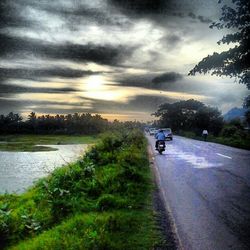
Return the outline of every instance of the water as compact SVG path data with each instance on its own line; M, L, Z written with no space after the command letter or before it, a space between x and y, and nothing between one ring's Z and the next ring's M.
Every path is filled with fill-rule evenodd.
M50 147L57 148L57 151L35 152L0 152L0 193L6 193L4 192L13 193L21 193L30 186L38 179L47 175L56 168L67 164L78 159L83 153L87 146L86 144L78 144L76 145L47 145Z

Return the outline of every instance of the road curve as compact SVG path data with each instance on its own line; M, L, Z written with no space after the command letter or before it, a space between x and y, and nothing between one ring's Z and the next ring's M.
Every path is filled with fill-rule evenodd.
M179 238L182 249L193 250L205 250L250 249L250 151L230 147L214 143L198 141L177 136L175 136L173 141L167 141L166 150L163 155L159 155L154 149L155 139L151 136L147 136L150 145L154 153L154 159L159 181L159 185L172 215Z

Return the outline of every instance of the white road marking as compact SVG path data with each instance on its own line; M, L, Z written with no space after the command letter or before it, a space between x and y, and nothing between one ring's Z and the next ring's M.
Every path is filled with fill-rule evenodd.
M222 157L229 158L227 159L231 159L233 158L219 153L215 153L218 155Z

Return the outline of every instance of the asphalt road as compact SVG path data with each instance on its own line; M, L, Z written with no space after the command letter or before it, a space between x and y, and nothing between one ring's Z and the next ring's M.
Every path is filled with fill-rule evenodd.
M159 180L159 186L163 193L166 204L172 215L182 249L193 250L207 250L250 249L250 151L238 149L213 143L198 141L177 136L175 136L173 141L167 141L166 150L162 156L154 149L155 139L151 136L147 136L152 147L154 154L153 158L155 162L156 170Z

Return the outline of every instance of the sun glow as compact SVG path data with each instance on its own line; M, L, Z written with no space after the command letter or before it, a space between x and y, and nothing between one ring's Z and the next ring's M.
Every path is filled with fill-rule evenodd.
M98 75L93 75L91 76L87 79L85 87L86 87L86 91L98 91L104 89L104 80L102 76Z
M112 86L108 85L106 80L104 76L98 75L94 75L89 77L88 78L84 84L84 90L81 95L81 96L93 99L100 100L112 101L127 102L129 97L131 96L131 90L129 89L125 89L118 86Z

